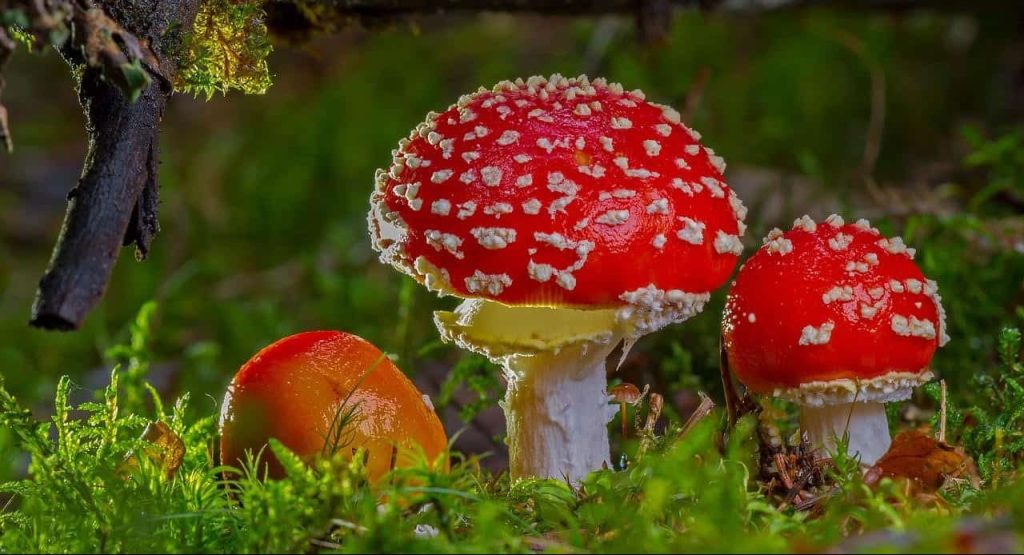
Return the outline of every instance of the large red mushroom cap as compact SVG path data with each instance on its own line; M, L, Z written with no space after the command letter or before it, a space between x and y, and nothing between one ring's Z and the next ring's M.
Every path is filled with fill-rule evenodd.
M436 291L465 298L494 300L509 306L616 307L631 304L660 309L671 304L691 317L711 292L728 280L740 254L745 208L723 180L724 162L698 142L699 135L682 124L676 110L646 101L643 94L600 79L554 77L503 82L464 97L441 114L432 113L394 150L391 168L379 171L369 218L372 239L382 259Z
M729 294L723 324L724 342L731 368L747 387L756 393L771 393L812 406L860 401L895 401L908 397L913 387L931 378L928 367L935 350L947 340L942 306L935 282L925 278L913 260L914 250L906 247L901 238L885 238L864 219L849 225L835 214L819 225L805 216L797 220L790 231L773 230L764 241L764 245L743 265Z

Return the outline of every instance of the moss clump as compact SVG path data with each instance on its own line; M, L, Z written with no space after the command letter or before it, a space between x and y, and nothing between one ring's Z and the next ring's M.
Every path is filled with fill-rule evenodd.
M194 23L192 32L188 35L175 85L175 89L209 99L217 92L225 94L232 89L248 94L263 94L269 88L271 81L267 60L272 48L265 23L262 2L249 1L211 0L202 3Z

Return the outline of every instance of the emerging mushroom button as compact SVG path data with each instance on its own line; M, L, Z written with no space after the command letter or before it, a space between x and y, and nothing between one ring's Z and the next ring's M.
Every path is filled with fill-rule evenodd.
M379 349L357 336L337 331L315 331L289 336L263 349L245 364L234 378L224 399L221 418L221 464L239 467L247 460L247 453L262 455L268 474L275 478L283 477L285 471L266 446L270 438L275 438L304 459L337 453L348 457L358 449L365 449L370 481L377 481L392 468L412 465L421 453L431 461L447 466L442 459L447 443L444 430L429 401Z
M464 97L441 114L432 113L395 149L390 169L378 171L369 218L372 240L382 259L437 292L468 299L453 312L438 312L435 319L443 337L502 363L510 385L505 403L513 474L579 478L609 461L606 424L613 415L607 396L604 359L621 338L628 341L699 312L712 291L729 278L742 248L744 205L723 181L724 163L682 123L676 110L646 101L643 94L600 79L554 77L503 82Z
M849 433L849 454L858 455L863 464L872 464L888 450L890 437L883 403L908 399L914 387L933 378L928 366L937 347L946 343L944 315L936 283L925 278L913 260L914 250L905 246L901 238L885 238L864 219L849 225L835 214L819 225L804 215L788 233L775 228L764 241L764 246L743 265L729 294L723 324L723 336L730 367L751 391L785 398L802 405L801 426L818 447L834 451L837 438Z

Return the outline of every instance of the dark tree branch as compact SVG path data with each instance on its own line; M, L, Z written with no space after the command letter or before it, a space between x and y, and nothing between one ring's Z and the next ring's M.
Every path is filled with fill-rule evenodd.
M157 138L157 128L166 100L164 92L155 87L148 87L134 103L130 103L120 88L105 80L99 70L90 68L83 75L79 88L79 96L86 113L89 148L82 177L70 194L67 214L48 269L41 280L32 312L32 325L49 329L69 330L79 327L85 316L102 297L122 245L127 239L126 233L147 182L156 180L151 162Z
M640 40L645 44L662 44L667 42L670 34L673 8L671 0L639 0L637 8L637 24Z
M135 245L137 257L140 260L145 258L148 254L151 243L154 237L159 230L158 213L159 197L157 175L159 162L158 143L155 137L149 150L146 165L145 181L129 220L129 225L125 233L122 245L127 246Z
M975 0L968 2L961 0L728 0L593 0L264 0L267 26L278 39L301 44L314 34L335 32L355 21L370 25L390 22L402 18L446 13L463 14L494 12L573 16L634 15L640 40L646 44L661 43L668 39L673 9L677 8L696 9L713 12L746 14L819 7L871 11L901 12L919 9L969 13L1021 11L1024 6L1009 6L1005 0Z
M327 6L336 13L354 16L391 16L448 12L521 12L570 15L595 15L616 13L627 14L635 13L641 4L651 0L328 0L320 2L313 1L305 3ZM964 10L1007 8L1005 0L978 0L971 2L955 0L732 0L726 4L723 0L663 0L674 7L737 12L752 12L817 7L847 7L851 8L897 10L929 8ZM299 0L267 0L268 4L289 4L304 3Z
M108 8L117 20L113 30L106 14L94 8L74 15L76 38L62 52L72 66L82 71L78 95L86 114L89 149L79 183L70 193L67 215L48 268L40 281L30 323L41 328L63 330L77 329L104 293L122 245L136 244L139 256L145 256L157 228L157 152L158 130L176 69L163 52L174 45L163 44L171 30L180 25L189 25L196 15L197 0L152 0L128 3L113 2ZM110 77L139 67L153 85L144 87L134 100L128 83Z

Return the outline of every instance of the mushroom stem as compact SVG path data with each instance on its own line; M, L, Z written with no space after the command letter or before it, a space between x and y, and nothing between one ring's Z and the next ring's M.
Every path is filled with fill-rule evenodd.
M624 401L619 403L620 409L620 413L622 440L626 440L628 437L628 412L627 405Z
M856 402L817 406L803 406L801 414L801 428L807 435L812 445L827 454L836 453L838 440L848 433L849 437L847 452L854 457L859 457L861 464L872 465L888 451L891 443L888 421L883 402L872 401L864 402Z
M529 355L507 356L504 366L508 387L503 407L506 414L511 474L512 478L529 477L567 479L574 483L579 482L590 472L597 470L610 463L610 450L607 428L617 409L608 396L605 360L616 342L604 344L585 344Z
M510 467L512 478L529 477L556 478L579 482L589 472L600 469L611 460L607 426L617 411L607 390L606 359L614 348L628 335L630 322L619 322L619 308L585 309L545 307L515 307L480 299L463 301L454 311L435 311L435 323L444 340L482 354L503 367L509 388L503 406L507 421Z

